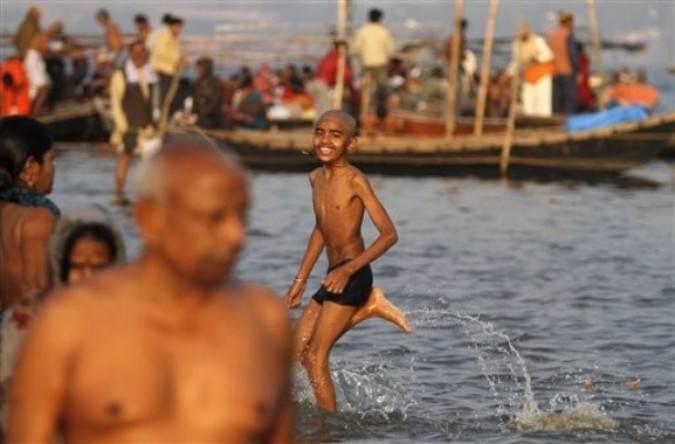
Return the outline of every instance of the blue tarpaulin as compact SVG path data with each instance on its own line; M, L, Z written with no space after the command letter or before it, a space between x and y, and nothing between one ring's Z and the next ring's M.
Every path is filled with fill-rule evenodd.
M645 119L648 115L647 111L642 106L636 105L630 106L621 106L604 111L573 116L568 118L565 125L565 129L569 132L577 132L586 131L609 126L632 121L639 121Z

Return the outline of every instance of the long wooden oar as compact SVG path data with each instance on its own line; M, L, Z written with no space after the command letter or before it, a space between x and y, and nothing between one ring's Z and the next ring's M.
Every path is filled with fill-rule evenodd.
M453 137L457 110L457 98L459 75L460 61L463 55L459 53L461 48L460 41L462 34L461 28L464 4L463 0L455 0L454 22L454 26L451 44L451 51L448 69L448 87L446 109L446 137Z
M491 0L486 28L485 41L483 48L482 62L480 76L480 82L476 107L475 112L476 117L474 125L474 135L478 136L482 135L487 97L488 85L490 77L491 59L494 36L494 31L499 3L499 0Z
M168 127L170 108L172 102L176 94L182 72L182 63L179 61L174 74L169 88L162 104L161 114L158 132L159 137L163 139Z
M519 86L521 73L519 60L520 56L520 45L516 45L515 64L515 72L511 80L511 92L506 133L504 137L502 148L500 163L500 175L502 178L506 178L508 174L508 167L513 136L515 125Z

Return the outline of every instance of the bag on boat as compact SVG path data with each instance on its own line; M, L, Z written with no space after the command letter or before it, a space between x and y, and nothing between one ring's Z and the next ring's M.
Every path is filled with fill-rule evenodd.
M527 65L523 71L523 80L528 83L535 83L545 76L549 75L553 75L554 71L554 67L553 62L547 62L545 63L535 63Z
M633 105L635 106L623 106L607 110L594 113L590 113L573 116L568 118L564 128L569 132L577 132L593 130L599 128L615 125L627 122L638 121L642 120L648 117L647 111L641 106Z

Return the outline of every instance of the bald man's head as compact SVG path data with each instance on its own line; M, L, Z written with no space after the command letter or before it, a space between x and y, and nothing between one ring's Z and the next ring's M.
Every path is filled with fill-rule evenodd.
M136 186L138 198L166 203L171 187L190 187L190 181L199 175L207 172L220 170L224 174L229 174L245 179L245 173L239 161L232 155L200 140L189 138L181 138L162 147L159 152L142 162L138 170Z

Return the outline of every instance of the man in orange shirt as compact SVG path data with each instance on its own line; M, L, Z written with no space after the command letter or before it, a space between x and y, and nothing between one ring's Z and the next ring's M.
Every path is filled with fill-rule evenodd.
M553 54L553 63L554 67L553 78L553 92L552 109L554 114L575 114L577 107L576 77L579 72L579 54L573 34L574 18L570 12L566 11L560 11L558 16L559 20L559 24L547 38L547 42Z

